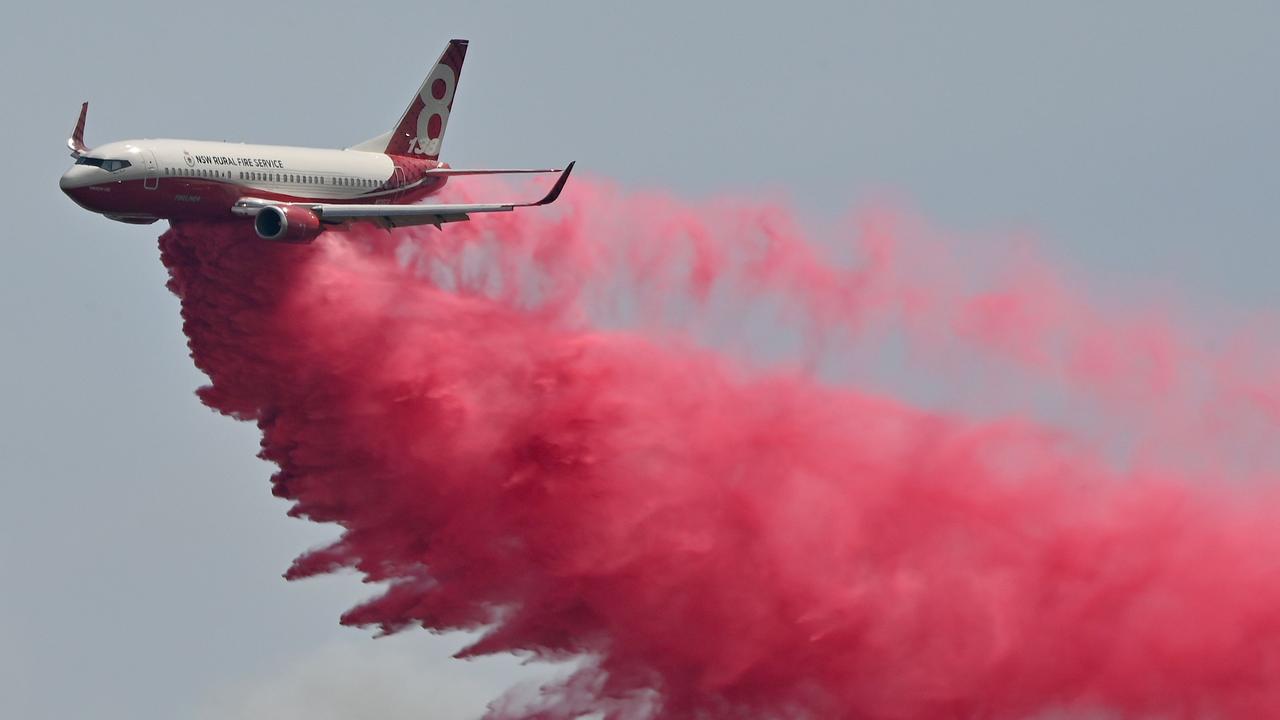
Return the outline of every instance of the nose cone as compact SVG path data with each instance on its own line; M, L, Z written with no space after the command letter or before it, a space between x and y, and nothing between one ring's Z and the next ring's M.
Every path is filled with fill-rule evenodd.
M83 208L96 211L91 200L90 186L94 184L93 172L95 168L84 166L73 166L61 176L59 183L60 188L66 195Z
M91 169L82 165L73 165L70 169L65 172L58 182L58 187L63 188L63 192L74 190L78 187L83 187L90 183L90 177Z

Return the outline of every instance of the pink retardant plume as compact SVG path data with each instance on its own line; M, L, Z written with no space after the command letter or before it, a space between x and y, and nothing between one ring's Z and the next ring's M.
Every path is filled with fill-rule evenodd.
M483 631L464 655L507 653L580 663L574 675L531 694L510 693L489 705L492 718L682 718L1017 719L1064 713L1089 717L1280 718L1280 529L1271 519L1270 461L1218 463L1237 430L1270 442L1265 368L1246 376L1233 355L1211 358L1151 312L1104 311L1075 298L1046 266L1021 259L975 288L932 238L910 243L903 222L861 221L845 262L831 261L780 207L731 201L691 207L661 196L627 196L585 181L567 195L568 213L525 212L427 231L329 233L310 246L273 246L238 225L182 225L160 241L196 364L211 380L199 395L213 409L258 424L276 495L294 502L291 514L342 527L339 541L301 556L287 574L294 579L351 567L388 589L342 616L350 625ZM1095 398L1096 427L1124 426L1133 438L1135 458L1118 462L1086 437L1045 421L1032 406L987 418L921 407L882 389L823 381L797 364L769 365L699 340L719 309L767 297L802 331L804 348L873 342L877 328L899 333L934 358L964 348L1037 384ZM603 322L598 307L627 305L632 322ZM1190 453L1196 470L1177 469Z

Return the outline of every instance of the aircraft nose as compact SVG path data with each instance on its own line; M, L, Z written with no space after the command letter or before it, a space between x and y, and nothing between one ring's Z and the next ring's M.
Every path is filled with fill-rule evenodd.
M60 177L59 186L64 193L77 204L86 209L95 210L96 198L90 197L95 194L89 191L94 182L90 168L82 166L73 166Z
M61 176L59 184L60 188L65 192L87 184L85 174L86 167L77 165L70 168Z

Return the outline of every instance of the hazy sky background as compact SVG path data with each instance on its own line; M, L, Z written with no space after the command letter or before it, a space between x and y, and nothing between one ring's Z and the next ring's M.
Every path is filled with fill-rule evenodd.
M284 516L285 504L271 497L254 427L211 414L191 393L202 381L187 355L176 300L165 289L155 239L164 226L130 227L81 211L58 191L57 178L71 162L63 146L81 100L89 99L88 143L150 136L342 147L390 128L449 37L472 40L442 156L459 167L546 165L577 158L580 170L632 187L663 187L685 196L787 193L807 215L835 215L870 197L890 196L945 229L1037 231L1049 252L1105 288L1152 281L1181 288L1188 304L1266 310L1280 302L1275 276L1280 260L1280 87L1280 4L1239 2L911 3L346 3L120 3L28 4L0 24L6 151L0 189L8 222L0 264L0 572L0 716L8 718L465 717L519 673L509 661L464 664L445 660L461 640L416 633L383 641L337 625L338 614L368 591L350 576L287 584L279 576L296 554L333 533Z

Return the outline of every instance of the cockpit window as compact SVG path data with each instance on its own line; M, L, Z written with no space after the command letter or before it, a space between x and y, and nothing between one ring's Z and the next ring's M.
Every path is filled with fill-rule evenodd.
M115 172L131 166L131 162L123 160L94 158L82 155L77 159L75 164L80 165L89 165L101 168L109 172Z

